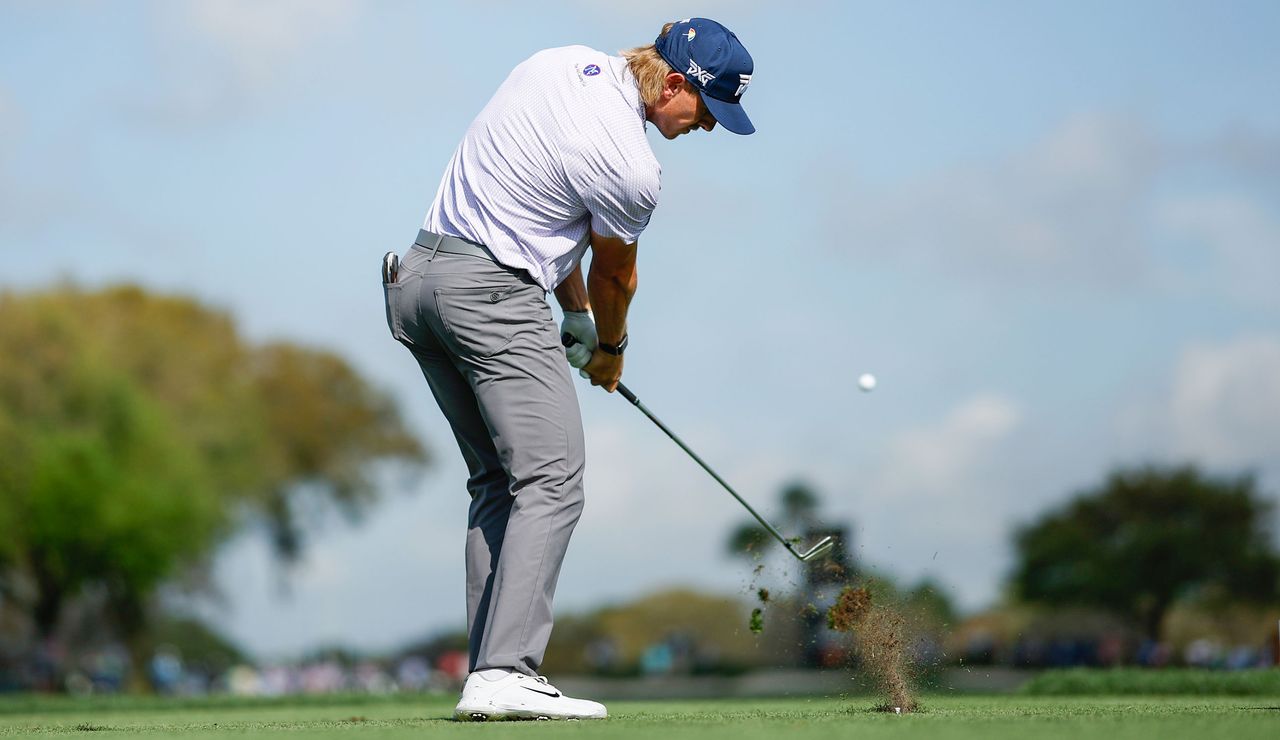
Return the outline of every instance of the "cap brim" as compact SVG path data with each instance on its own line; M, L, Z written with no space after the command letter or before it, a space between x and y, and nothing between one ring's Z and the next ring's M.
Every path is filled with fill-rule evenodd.
M740 104L722 101L702 93L702 98L705 104L718 123L735 134L746 135L754 133L756 129Z

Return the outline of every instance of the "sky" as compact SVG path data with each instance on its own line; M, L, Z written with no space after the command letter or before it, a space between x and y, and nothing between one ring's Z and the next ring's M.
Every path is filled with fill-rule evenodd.
M650 126L649 140L664 170L660 203L639 246L640 285L631 314L625 382L746 497L774 516L779 488L801 479L820 492L828 521L849 525L858 562L908 581L931 576L967 611L997 603L1011 566L1010 532L1123 466L1191 461L1223 474L1254 470L1271 498L1280 492L1280 67L1280 6L1272 2L843 2L561 3L311 0L0 1L0 290L36 290L66 278L91 287L126 281L191 295L231 313L247 337L296 341L335 350L397 399L436 462L415 484L387 475L382 504L356 526L322 512L307 556L286 574L273 564L265 536L249 530L223 547L213 569L219 594L191 606L258 656L286 656L331 643L378 651L463 624L464 465L412 357L388 335L374 266L385 251L409 247L463 130L513 66L540 49L579 43L609 52L650 42L664 21L703 14L731 27L754 56L756 70L744 102L759 132L743 138L718 129L667 142ZM587 435L587 503L562 572L556 608L563 613L622 601L671 585L738 594L750 574L723 552L727 532L746 517L737 504L626 402L583 383L578 388ZM863 371L880 379L872 394L855 387Z

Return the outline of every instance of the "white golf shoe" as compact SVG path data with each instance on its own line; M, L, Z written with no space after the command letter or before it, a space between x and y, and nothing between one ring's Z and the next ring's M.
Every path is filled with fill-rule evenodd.
M606 708L601 703L566 697L542 676L534 677L518 672L492 669L471 673L463 688L461 697L455 709L454 720L461 721L514 720L518 719L539 720L567 720L602 719L607 717Z

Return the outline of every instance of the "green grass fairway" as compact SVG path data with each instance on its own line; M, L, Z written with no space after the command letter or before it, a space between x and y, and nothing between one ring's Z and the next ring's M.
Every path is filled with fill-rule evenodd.
M922 713L898 717L870 711L873 702L866 697L672 702L611 702L611 719L593 722L454 723L448 720L454 698L444 697L246 702L241 701L169 702L158 700L83 701L51 699L21 700L0 699L0 737L86 736L96 738L147 736L159 738L421 738L425 737L662 738L724 738L733 740L823 738L1061 738L1073 740L1124 738L1167 740L1174 738L1274 739L1280 737L1280 698L1106 697L926 696Z

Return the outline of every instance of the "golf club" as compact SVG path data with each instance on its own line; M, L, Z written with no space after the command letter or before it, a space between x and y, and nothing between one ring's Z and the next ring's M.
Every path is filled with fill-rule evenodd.
M696 462L744 507L756 520L763 527L794 556L801 561L807 561L816 558L830 550L835 544L834 536L826 536L804 551L797 550L794 540L786 538L768 522L719 475L658 418L620 381L616 390L629 402L642 412ZM562 342L566 348L576 343L576 339L567 333L562 336Z

